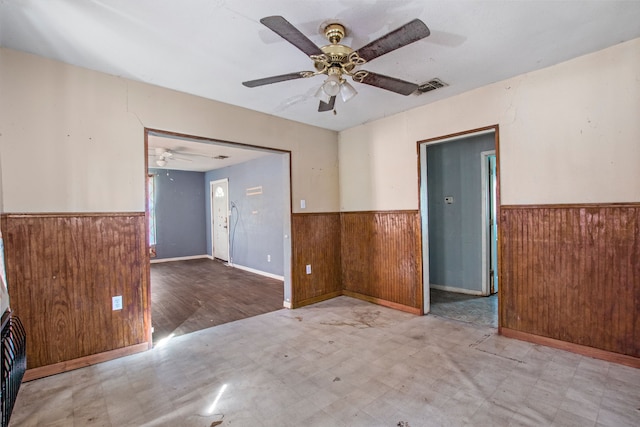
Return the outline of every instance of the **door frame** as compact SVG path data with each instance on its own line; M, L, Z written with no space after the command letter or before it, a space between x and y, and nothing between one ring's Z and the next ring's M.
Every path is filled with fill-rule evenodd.
M226 206L227 232L227 239L226 262L231 265L233 265L233 261L231 257L230 249L230 236L229 219L230 215L229 202L229 182L228 178L224 178L209 182L210 186L209 192L211 197L210 196L211 228L211 254L212 258L215 258L215 242L214 211L214 197L213 190L214 186L220 183L225 182L227 191L226 193L227 201Z
M481 198L482 202L481 215L481 220L482 226L481 230L482 252L482 294L486 296L490 295L490 264L491 260L490 256L491 248L491 244L489 228L491 227L490 220L491 201L490 192L490 172L488 162L490 156L495 155L495 150L489 150L480 152L481 158Z
M420 244L422 255L422 281L420 289L422 293L422 312L427 315L430 310L429 256L428 233L428 198L426 153L427 146L490 133L494 133L495 144L496 166L496 218L498 239L501 233L500 222L500 159L499 136L499 124L488 126L417 141L418 173L419 184L418 189L419 212L420 218ZM498 289L498 332L501 328L502 318L501 286L499 284ZM501 272L501 260L500 241L498 240L497 272L498 282L502 283Z

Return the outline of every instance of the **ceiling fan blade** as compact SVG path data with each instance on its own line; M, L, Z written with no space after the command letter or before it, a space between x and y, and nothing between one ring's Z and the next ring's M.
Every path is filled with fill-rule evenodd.
M284 81L296 79L305 77L305 72L296 72L292 73L281 75L264 78L250 81L243 82L242 84L247 87L251 88L269 84L276 83Z
M390 32L383 36L371 42L357 50L357 54L362 58L369 61L397 49L429 36L430 31L426 25L420 19L415 19L395 30Z
M308 56L315 55L320 55L323 53L320 48L316 45L301 32L285 19L281 16L270 16L261 19L260 22L271 30L276 33L303 52Z
M370 72L366 72L369 73L361 80L357 80L362 83L388 90L403 95L409 95L418 89L419 85L391 77Z
M320 101L318 109L318 112L324 112L333 110L335 104L336 96L331 96L329 103L325 103L324 101Z

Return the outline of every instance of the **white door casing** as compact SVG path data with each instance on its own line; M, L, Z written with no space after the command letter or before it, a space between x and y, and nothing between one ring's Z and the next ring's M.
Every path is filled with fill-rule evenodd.
M498 292L498 262L497 258L498 254L498 239L497 216L497 159L495 154L489 158L490 176L490 187L491 193L490 202L491 216L492 220L491 223L490 238L491 268L492 274L490 287L490 291L492 294Z
M212 248L212 253L213 257L225 261L229 261L229 214L228 191L228 179L223 179L210 182L211 206L211 212Z
M493 202L494 198L493 187L496 178L492 176L492 169L490 159L495 157L495 150L481 152L482 211L481 213L482 229L482 295L487 296L491 294L491 281L496 273L493 264L494 259L493 256L494 243L492 238L495 230L495 218L493 218L495 211Z

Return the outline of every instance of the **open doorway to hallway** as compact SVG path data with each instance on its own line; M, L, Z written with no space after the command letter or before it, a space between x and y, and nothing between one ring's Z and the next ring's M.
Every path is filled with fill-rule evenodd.
M497 161L498 139L496 126L420 142L420 193L422 225L424 312L467 322L492 327L498 327L499 292L497 255L498 173Z
M149 180L155 194L148 194L148 233L155 252L149 265L152 337L154 345L165 338L279 309L286 306L291 297L291 241L290 152L153 130L145 130L145 143L149 154L147 160Z

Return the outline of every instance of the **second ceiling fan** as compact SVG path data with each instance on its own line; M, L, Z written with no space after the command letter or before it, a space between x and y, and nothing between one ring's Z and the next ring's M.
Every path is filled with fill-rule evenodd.
M329 23L324 28L324 34L331 44L319 47L309 39L282 16L269 16L259 21L310 57L314 64L315 71L302 71L243 82L244 86L251 88L284 81L321 75L327 75L326 79L315 95L320 99L319 112L334 110L336 97L339 93L344 103L357 94L354 88L346 81L345 77L350 77L355 81L391 91L406 96L418 89L418 85L414 83L360 69L361 65L387 53L429 36L430 32L427 26L419 19L415 19L356 50L339 42L346 36L346 28L338 23Z

